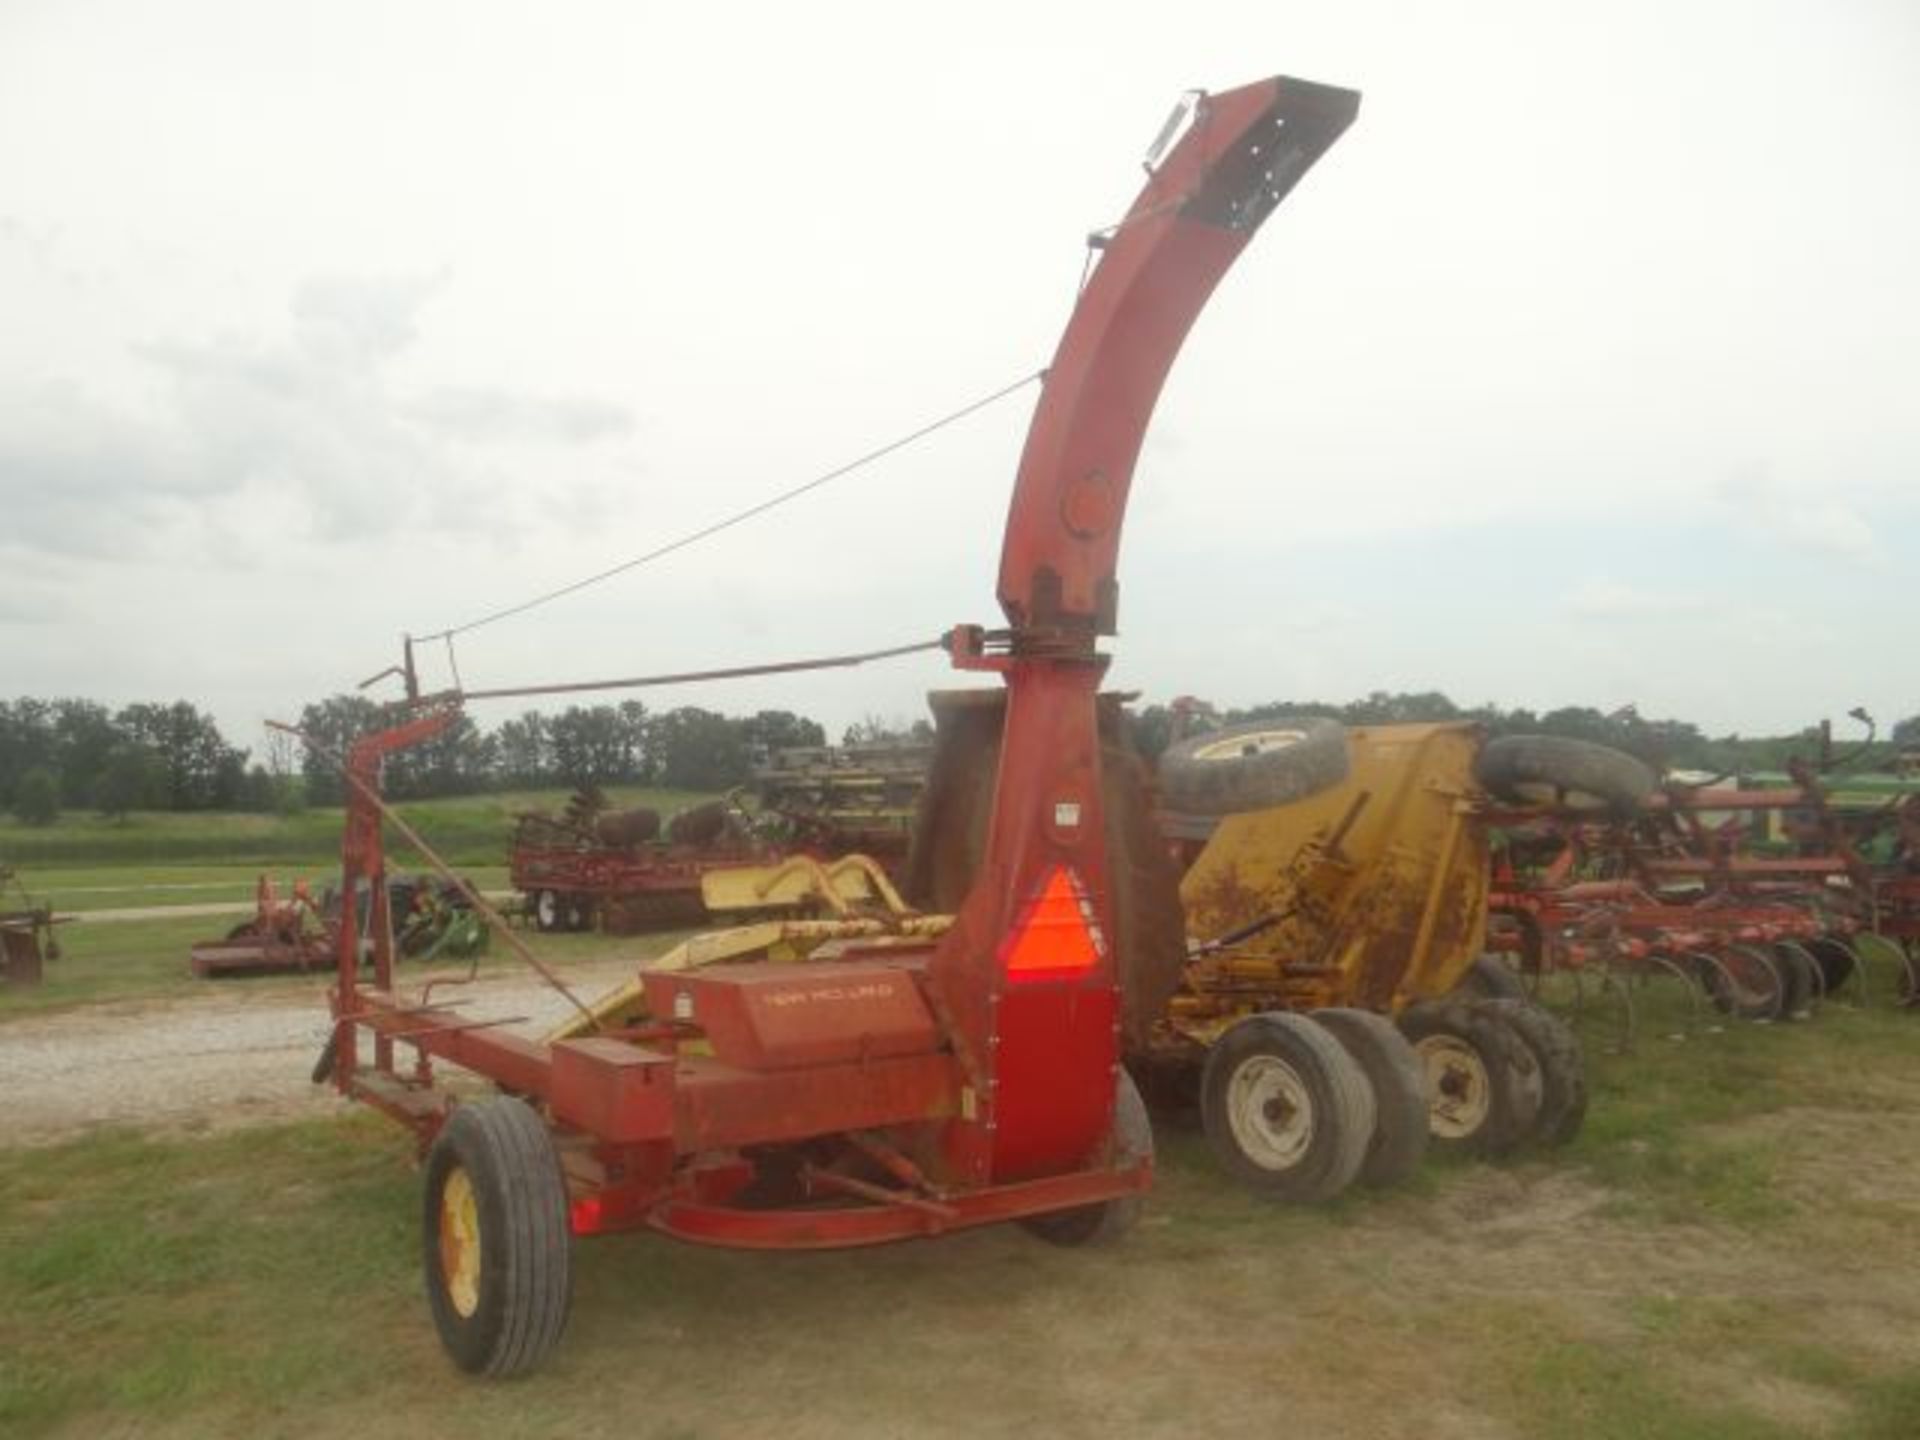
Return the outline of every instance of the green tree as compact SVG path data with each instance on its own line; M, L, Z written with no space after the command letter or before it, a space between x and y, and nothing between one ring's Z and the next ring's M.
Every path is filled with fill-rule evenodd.
M344 803L344 782L332 756L343 759L354 740L380 726L381 707L361 694L340 693L302 707L298 728L321 744L327 754L308 746L303 748L300 765L307 800L316 805L329 806Z
M746 782L751 771L747 749L738 726L723 715L695 707L681 707L655 717L649 729L649 744L658 761L658 779L670 787L699 790L718 790Z
M53 701L50 708L51 734L56 757L53 766L61 777L63 806L71 807L84 806L94 798L116 749L122 744L121 735L105 705L83 699L62 699Z
M21 822L34 826L46 826L56 822L60 813L60 790L58 776L46 766L34 766L22 775L16 787L12 810Z
M496 777L505 785L538 786L552 775L551 745L546 717L535 711L528 711L520 716L503 721L493 735Z
M56 745L54 739L52 709L47 702L29 697L22 697L12 702L0 702L0 804L11 806L18 798L18 787L27 773L36 768L54 769L56 764Z
M434 798L476 792L482 788L494 762L495 746L492 738L482 734L468 715L460 713L439 733L415 745L392 753L387 762L384 785L388 795L400 799Z
M601 705L589 707L573 706L547 720L553 774L574 786L604 785L639 778L642 766L644 725L634 723L615 706ZM636 705L643 721L645 709Z
M826 741L824 729L819 723L786 710L764 710L737 722L741 738L752 754L761 757L780 750L825 746Z
M93 803L103 817L122 820L131 811L163 808L167 798L167 777L164 762L150 747L123 741L107 756L95 783Z
M167 808L181 812L236 807L243 798L247 753L227 744L213 719L184 700L167 705L140 703L122 708L114 722L122 741L146 747L158 755L166 771Z

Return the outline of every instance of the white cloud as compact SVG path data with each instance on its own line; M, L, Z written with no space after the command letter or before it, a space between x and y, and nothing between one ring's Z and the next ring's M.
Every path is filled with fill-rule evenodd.
M0 544L77 557L156 553L179 540L178 528L247 537L251 513L224 513L216 504L225 500L272 519L276 545L302 534L339 542L423 523L458 531L481 527L508 502L511 487L494 452L503 441L540 447L576 447L620 438L632 431L632 416L620 407L581 397L531 395L500 387L437 387L411 395L393 379L394 364L417 342L421 310L442 282L407 278L338 277L301 286L291 302L292 324L281 335L220 334L209 339L148 341L132 347L162 382L154 415L101 399L72 381L0 382L0 492L9 516Z
M1715 498L1726 519L1739 530L1820 558L1854 562L1875 561L1884 553L1874 528L1855 505L1828 490L1825 494L1809 486L1782 482L1765 463L1747 462L1736 468L1718 488Z
M1562 609L1577 619L1596 621L1616 621L1654 619L1699 613L1706 605L1704 598L1698 595L1601 579L1592 579L1584 582L1561 598Z

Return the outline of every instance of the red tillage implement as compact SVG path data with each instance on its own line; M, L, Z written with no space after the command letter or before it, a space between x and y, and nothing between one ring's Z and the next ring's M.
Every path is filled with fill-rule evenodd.
M1354 118L1357 94L1279 77L1196 101L1125 219L1097 242L1101 256L1071 315L1031 425L1008 517L998 589L1007 629L955 628L947 642L955 667L1000 674L1008 695L995 802L975 882L944 933L833 942L802 963L741 962L644 975L647 1020L544 1045L395 993L387 926L375 915L370 978L356 936L342 935L332 1048L334 1084L409 1123L429 1150L425 1212L428 1292L442 1339L463 1368L503 1375L534 1365L559 1336L571 1290L567 1235L643 1225L693 1241L766 1248L857 1246L1014 1219L1063 1244L1112 1237L1129 1223L1152 1176L1151 1131L1119 1058L1120 984L1111 944L1113 899L1103 820L1096 696L1117 614L1116 556L1129 487L1145 428L1171 363L1205 301L1271 211ZM363 742L353 751L343 914L354 915L354 888L380 875L379 757L446 724L444 710ZM458 1105L433 1082L434 1060L462 1066L497 1083L508 1096ZM394 1068L396 1042L418 1052L409 1071ZM372 1034L370 1065L357 1045Z

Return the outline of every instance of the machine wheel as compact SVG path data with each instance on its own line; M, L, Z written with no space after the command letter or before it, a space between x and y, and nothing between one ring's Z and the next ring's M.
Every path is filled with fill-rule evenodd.
M1737 1019L1759 1022L1778 1020L1784 1012L1786 989L1780 967L1764 952L1745 946L1730 946L1700 961L1699 976L1709 999L1718 1010Z
M1586 810L1605 810L1626 815L1640 811L1655 785L1653 772L1635 757L1599 744L1558 736L1526 735L1492 739L1482 748L1473 768L1478 782L1501 799L1520 804L1544 803Z
M1031 1218L1021 1222L1030 1232L1051 1243L1063 1246L1115 1243L1134 1227L1143 1208L1144 1197L1138 1193L1088 1206ZM1148 1111L1132 1078L1122 1069L1117 1080L1113 1128L1113 1152L1115 1165L1129 1165L1154 1156L1154 1142Z
M1783 984L1782 1019L1807 1021L1812 1018L1816 992L1821 988L1823 977L1817 973L1815 964L1807 954L1796 945L1776 943L1765 948L1765 952L1774 962L1781 975Z
M1162 794L1169 809L1202 815L1222 815L1261 809L1303 799L1339 783L1348 775L1349 759L1344 729L1338 722L1320 717L1282 717L1229 727L1187 738L1168 748L1160 758L1158 772Z
M556 1155L541 1117L519 1100L495 1098L459 1105L437 1138L427 1158L423 1216L423 1261L429 1304L444 1347L461 1370L498 1378L534 1368L557 1343L567 1318L571 1283L567 1194Z
M1532 1001L1503 998L1478 1001L1475 1007L1500 1019L1528 1049L1540 1075L1540 1102L1531 1137L1556 1147L1571 1142L1582 1128L1589 1101L1583 1053L1576 1034L1561 1019Z
M1313 1012L1311 1018L1332 1033L1365 1074L1373 1094L1376 1116L1373 1132L1359 1176L1361 1183L1375 1189L1400 1184L1412 1176L1426 1153L1429 1132L1425 1077L1419 1056L1390 1020L1373 1012L1348 1008L1327 1008Z
M1208 1140L1221 1165L1263 1198L1314 1204L1335 1197L1350 1185L1365 1164L1376 1126L1376 1103L1364 1071L1329 1030L1300 1015L1272 1012L1244 1018L1224 1033L1211 1047L1202 1073L1201 1117Z
M1530 1053L1510 1028L1480 1009L1484 1001L1443 1000L1412 1005L1399 1016L1399 1027L1419 1055L1424 1067L1432 1142L1442 1150L1486 1156L1505 1154L1523 1141L1532 1129L1544 1094L1540 1075Z
M589 896L572 894L565 897L563 905L564 927L567 931L575 933L590 931L594 923L594 902Z
M540 889L533 894L530 908L536 929L542 933L556 933L564 927L565 913L563 897L556 891L549 889Z
M1529 1001L1530 997L1523 978L1497 955L1483 955L1476 958L1454 988L1454 994L1464 997Z

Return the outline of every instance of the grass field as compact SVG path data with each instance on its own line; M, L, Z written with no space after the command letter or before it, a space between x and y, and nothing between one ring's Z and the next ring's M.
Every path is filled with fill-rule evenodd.
M252 903L259 874L269 873L283 895L296 880L306 880L317 896L337 878L342 812L336 808L286 817L216 814L135 814L122 822L76 815L44 829L0 821L0 860L13 865L32 900L83 918L55 930L61 957L47 965L45 985L29 990L0 989L0 1020L108 1000L137 1001L198 992L209 983L192 978L186 965L193 942L220 938L241 917L201 915L94 924L84 917L101 911ZM507 888L506 847L516 812L563 806L567 791L507 793L401 805L401 814L474 885L493 892ZM629 789L610 792L616 806L648 805L667 813L711 797L689 792ZM396 872L425 870L425 862L389 832L390 862ZM575 938L573 954L592 958L597 942ZM252 990L270 990L276 981L260 977L244 982Z
M1123 1248L1058 1252L1011 1228L868 1252L773 1256L700 1250L641 1235L576 1246L578 1286L571 1330L548 1370L507 1386L461 1379L440 1356L419 1290L416 1181L398 1132L367 1115L183 1140L112 1134L52 1149L0 1152L0 1434L353 1435L383 1431L468 1436L1189 1435L1633 1437L1638 1440L1776 1440L1789 1435L1904 1440L1920 1433L1920 1194L1920 1093L1908 1016L1828 1010L1815 1024L1647 1042L1635 1056L1596 1055L1593 1122L1569 1151L1503 1165L1434 1164L1411 1189L1299 1212L1256 1204L1219 1176L1191 1127L1161 1123L1162 1171L1148 1219Z
M1302 1212L1261 1206L1220 1176L1190 1122L1157 1120L1162 1168L1147 1220L1114 1252L1059 1252L1009 1228L875 1251L803 1256L709 1252L642 1235L580 1244L571 1330L546 1371L504 1387L464 1380L442 1358L420 1293L416 1175L400 1132L364 1112L233 1130L98 1133L48 1148L9 1144L0 1120L0 1436L366 1435L698 1437L1280 1435L1333 1439L1573 1440L1909 1440L1920 1431L1920 1016L1828 1005L1814 1023L1677 1034L1689 1013L1657 988L1643 1009L1635 1054L1613 1054L1611 1011L1584 1012L1595 1094L1587 1130L1567 1151L1500 1164L1434 1163L1407 1189ZM53 1011L143 1025L145 1002L207 995L311 998L311 977L212 983L188 978L186 949L231 922L203 916L70 924L41 990L0 992L0 1046ZM266 853L230 818L170 817L150 829L154 857L124 864L81 853L26 875L74 911L249 897L256 871L327 878L338 815L316 824L317 850ZM528 796L419 806L419 822L485 885L494 883L507 812ZM632 952L627 938L530 935L535 951L565 968ZM86 824L61 839L85 851Z
M47 827L26 826L9 816L0 820L0 860L18 867L31 888L39 888L39 870L133 865L169 871L204 864L261 868L270 864L326 866L338 856L342 817L340 809L317 808L286 817L274 815L139 813L117 820L74 813ZM528 809L559 809L569 796L565 790L502 793L400 804L397 811L454 865L501 865L515 813ZM666 814L711 796L689 792L628 788L607 792L616 806L651 806ZM420 862L396 845L395 862L410 869Z

